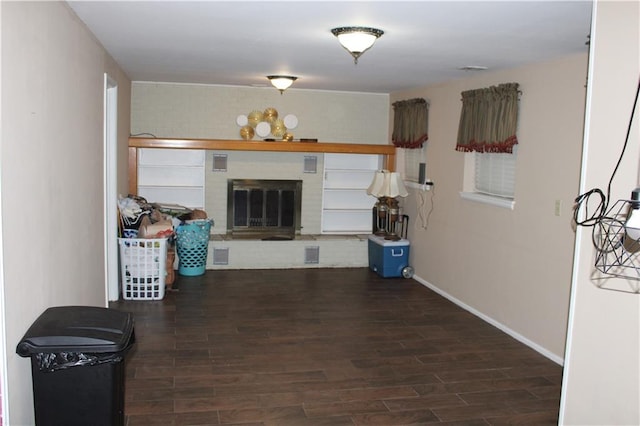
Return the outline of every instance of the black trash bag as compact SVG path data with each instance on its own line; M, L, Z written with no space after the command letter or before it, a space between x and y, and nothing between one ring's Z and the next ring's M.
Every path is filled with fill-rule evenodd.
M121 352L100 354L101 355L91 354L87 354L75 352L63 352L61 353L39 353L34 356L37 365L40 371L47 372L52 372L80 366L92 366L107 363L117 363L123 361L123 355Z

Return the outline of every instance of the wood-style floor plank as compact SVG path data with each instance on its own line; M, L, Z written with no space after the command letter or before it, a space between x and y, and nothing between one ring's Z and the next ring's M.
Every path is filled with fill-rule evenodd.
M128 426L167 425L355 426L360 425L456 425L557 424L562 368L531 349L416 282L400 278L382 278L366 268L314 269L211 271L199 277L178 277L162 301L118 301L111 307L135 314L136 347L126 356L126 396L125 413Z

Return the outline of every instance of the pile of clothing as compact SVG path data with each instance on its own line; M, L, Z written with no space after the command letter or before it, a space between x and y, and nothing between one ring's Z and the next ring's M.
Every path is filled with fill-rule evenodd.
M161 203L150 203L145 198L134 195L129 195L126 197L122 197L118 200L119 216L119 237L128 238L167 238L172 239L175 235L175 229L181 224L191 220L207 219L207 213L201 210L194 210L180 205Z

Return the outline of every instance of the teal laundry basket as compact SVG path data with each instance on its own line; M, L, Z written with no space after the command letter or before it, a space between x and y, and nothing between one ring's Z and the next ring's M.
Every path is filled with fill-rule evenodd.
M213 220L208 219L206 220L193 220L179 225L176 229L176 247L179 261L178 274L185 276L193 276L204 275L206 268L206 264L211 225L213 225Z

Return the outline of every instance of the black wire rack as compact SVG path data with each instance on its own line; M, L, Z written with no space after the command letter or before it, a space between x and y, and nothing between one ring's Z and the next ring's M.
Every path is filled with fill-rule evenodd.
M597 251L595 265L596 269L606 275L640 281L640 241L630 238L626 231L626 222L633 203L637 203L639 201L625 200L618 200L605 215L598 222L593 231L593 240ZM640 289L640 285L632 285L633 292L638 293Z

